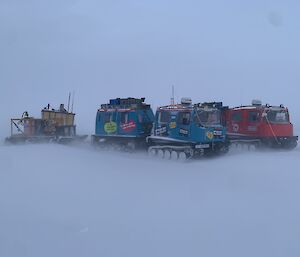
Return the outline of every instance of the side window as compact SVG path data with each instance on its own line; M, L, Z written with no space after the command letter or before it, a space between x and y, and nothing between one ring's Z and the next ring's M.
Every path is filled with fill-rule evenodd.
M110 122L111 117L111 113L106 112L104 115L104 121L105 123Z
M170 120L170 113L165 111L161 111L160 113L159 111L158 121L161 123L168 123Z
M129 119L129 113L127 112L122 112L121 115L121 119L120 117L121 123L128 123Z
M257 122L259 119L259 113L257 112L249 112L248 115L248 121L251 122Z
M138 119L139 123L142 123L143 121L143 116L140 112L138 115Z
M106 112L104 118L104 123L115 121L115 113L111 112Z
M233 112L231 116L232 121L237 122L241 122L242 120L242 113L240 112Z
M188 112L180 112L178 115L178 123L184 125L189 125L190 123L190 118L191 114Z

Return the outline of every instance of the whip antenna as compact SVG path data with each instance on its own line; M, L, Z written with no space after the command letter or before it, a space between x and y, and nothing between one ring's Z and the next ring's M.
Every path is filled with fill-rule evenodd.
M71 113L73 113L74 100L75 92L76 91L73 91L72 98L72 104L71 109Z
M71 92L69 92L68 101L68 108L67 109L69 113L70 102Z
M174 105L175 104L174 97L174 85L172 85L172 94L171 101L171 105Z

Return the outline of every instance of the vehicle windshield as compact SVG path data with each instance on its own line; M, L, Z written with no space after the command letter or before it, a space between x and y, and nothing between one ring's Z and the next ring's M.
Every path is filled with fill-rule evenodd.
M271 110L267 112L267 118L269 122L274 123L288 123L289 121L289 116L287 110Z
M220 125L221 122L220 117L220 111L218 110L197 110L195 114L195 122L204 126L209 126Z

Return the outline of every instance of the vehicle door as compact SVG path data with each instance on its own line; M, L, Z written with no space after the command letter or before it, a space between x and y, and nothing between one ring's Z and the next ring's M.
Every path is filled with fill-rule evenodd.
M247 134L250 136L255 137L259 134L260 126L261 116L259 111L255 110L251 110L246 113L246 115L247 123L245 129L247 130Z
M156 115L156 121L157 121L155 125L154 132L156 136L168 136L168 123L170 122L170 118L171 116L169 111L161 110L162 111L158 111Z
M138 123L137 121L138 127L139 134L148 135L152 134L151 133L154 120L154 116L152 110L150 109L146 110L140 110L137 112L138 118Z
M177 129L178 134L178 138L184 140L189 140L191 136L190 134L191 130L190 128L191 120L191 112L183 111L179 112L178 111L177 117L177 121L178 131Z

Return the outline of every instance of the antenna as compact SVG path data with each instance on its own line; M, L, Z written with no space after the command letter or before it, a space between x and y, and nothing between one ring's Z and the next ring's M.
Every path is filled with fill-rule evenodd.
M71 109L71 113L73 113L73 109L74 101L75 91L73 91L72 98L72 104Z
M175 104L174 99L174 85L172 85L172 94L171 101L171 105L174 105Z
M69 92L68 101L68 108L67 109L69 113L70 102L71 92Z

